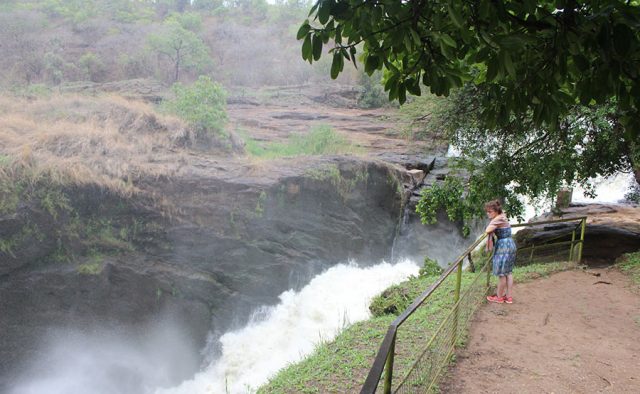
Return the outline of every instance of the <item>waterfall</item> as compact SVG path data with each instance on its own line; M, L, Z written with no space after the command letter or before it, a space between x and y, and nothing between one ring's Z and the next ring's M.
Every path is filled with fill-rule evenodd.
M239 330L226 333L219 339L222 349L221 356L193 378L174 388L160 389L155 394L252 393L280 369L291 363L299 361L311 353L321 343L332 340L342 329L353 323L370 318L368 306L372 297L391 285L397 283L418 272L418 266L409 260L395 264L383 263L361 269L354 263L337 265L317 276L306 286L297 292L290 290L281 294L279 305L257 309L247 326Z

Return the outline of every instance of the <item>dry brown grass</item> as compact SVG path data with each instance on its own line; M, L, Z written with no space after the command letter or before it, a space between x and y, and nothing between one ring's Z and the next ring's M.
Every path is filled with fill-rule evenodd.
M35 181L44 175L61 184L96 184L122 195L127 196L137 192L136 184L139 180L173 176L178 172L183 152L180 146L190 139L190 132L186 124L179 119L157 113L150 105L125 99L117 96L105 96L56 95L32 100L5 96L0 98L0 177L30 176Z

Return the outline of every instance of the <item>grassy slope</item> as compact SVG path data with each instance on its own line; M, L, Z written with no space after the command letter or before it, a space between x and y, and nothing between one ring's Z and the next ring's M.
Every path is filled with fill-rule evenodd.
M396 315L385 315L354 324L346 329L332 341L320 344L313 354L298 363L290 365L283 369L264 386L260 388L259 393L328 393L359 392L377 351L390 323L395 319ZM396 365L402 373L408 366L406 361L402 365L402 360L412 359L411 355L420 350L417 345L425 343L442 320L452 303L453 277L451 277L432 296L428 304L418 310L403 326L398 338ZM518 268L514 271L515 281L520 282L544 276L568 268L566 263L551 263L549 264L535 264ZM400 284L407 299L412 300L431 284L438 277L414 277ZM463 273L463 291L473 279L475 274Z
M175 173L177 166L170 161L160 162L161 155L176 149L178 143L188 131L186 125L178 119L157 113L153 107L147 104L109 95L95 97L80 95L66 94L62 95L51 95L32 99L4 96L0 97L0 181L10 181L12 177L29 175L35 179L45 176L60 184L94 184L122 195L128 195L136 191L135 183L139 178L166 176Z

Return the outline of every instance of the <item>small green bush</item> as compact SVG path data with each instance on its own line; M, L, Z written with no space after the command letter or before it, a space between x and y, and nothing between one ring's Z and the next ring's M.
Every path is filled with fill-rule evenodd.
M430 257L425 257L423 267L420 268L419 273L420 276L438 276L442 274L443 270L439 265L437 261L429 258Z
M172 100L168 100L164 105L166 110L182 118L195 128L197 134L201 137L211 136L228 138L228 134L225 130L225 125L227 120L226 107L226 92L222 86L215 82L209 77L200 75L199 79L190 86L185 86L179 83L174 84L172 88L175 96Z
M381 81L381 72L377 71L371 76L368 75L362 70L359 75L359 84L362 90L358 97L357 102L359 107L368 109L373 108L378 108L391 105L388 99L388 96L384 90Z
M413 299L411 292L406 285L395 285L388 288L373 299L369 307L370 311L373 316L377 317L391 314L393 315L397 315L406 309L411 303Z

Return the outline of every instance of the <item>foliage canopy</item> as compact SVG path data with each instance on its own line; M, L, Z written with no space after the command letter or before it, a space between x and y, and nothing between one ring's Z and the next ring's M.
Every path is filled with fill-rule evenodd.
M305 20L298 32L298 38L303 40L302 57L311 62L321 59L323 45L334 40L332 74L335 78L343 69L345 60L356 62L358 47L361 43L366 73L385 68L386 72L385 85L390 97L404 103L408 94L421 95L421 82L437 95L448 95L452 88L461 87L466 81L485 86L482 93L483 120L489 128L509 121L511 115L523 115L531 111L534 124L557 126L560 120L577 101L585 105L595 102L601 104L614 97L623 122L636 136L640 120L636 117L640 103L640 8L637 1L601 0L574 1L566 0L515 0L464 2L445 0L424 2L417 0L403 1L319 0L310 11L313 21Z
M409 95L419 96L426 85L434 95L449 96L433 114L431 127L447 131L450 139L463 153L458 163L469 182L453 179L427 192L419 208L425 222L433 221L434 207L445 206L451 219L467 221L473 216L482 215L482 202L497 197L504 199L507 210L516 215L522 212L521 194L536 198L551 197L561 186L579 183L588 187L590 177L613 174L618 171L636 171L636 178L640 179L639 135L640 125L640 7L639 1L599 0L572 1L568 0L481 0L474 2L410 0L406 1L318 0L296 35L302 41L302 57L310 62L320 60L324 45L332 41L330 52L333 57L331 76L335 77L343 70L345 61L361 60L367 73L383 70L385 74L383 82L390 98L404 103Z

